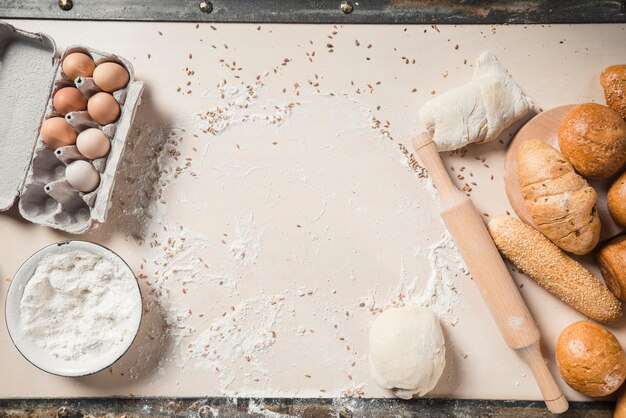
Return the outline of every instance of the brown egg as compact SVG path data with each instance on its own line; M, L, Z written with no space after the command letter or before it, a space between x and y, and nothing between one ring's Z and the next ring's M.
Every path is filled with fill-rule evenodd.
M54 149L64 146L76 144L77 133L63 117L53 117L43 121L41 128L41 135L44 143Z
M63 59L62 66L62 71L69 79L73 81L79 76L90 77L92 76L95 68L95 64L92 58L87 54L76 52L68 55Z
M92 159L100 158L106 156L110 149L110 140L100 129L94 128L90 128L81 132L77 137L76 144L78 151L87 158Z
M113 92L123 88L129 83L129 72L121 65L114 62L106 62L98 65L94 71L93 76L94 83L101 89L106 92Z
M92 119L101 125L106 125L115 122L118 118L120 114L120 106L113 96L109 93L103 92L99 92L91 97L88 101L87 106L88 112Z
M87 101L80 91L74 87L65 87L57 91L53 99L53 105L56 111L63 115L72 112L85 110L87 107Z

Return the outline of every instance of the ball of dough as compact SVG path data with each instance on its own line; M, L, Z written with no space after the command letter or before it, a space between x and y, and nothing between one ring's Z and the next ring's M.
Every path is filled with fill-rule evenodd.
M372 322L369 337L369 358L370 372L378 385L384 388L393 390L396 396L405 399L409 399L415 394L422 396L434 388L438 381L445 366L445 349L443 333L437 317L432 310L423 307L411 305L405 307L388 309L381 314Z
M614 335L604 328L589 321L582 321L572 324L563 330L557 341L556 358L560 373L567 384L577 391L588 396L595 397L606 396L616 391L624 381L626 374L626 357L622 348Z
M609 107L593 103L584 103L576 106L570 110L561 123L558 132L558 140L561 151L579 173L584 177L592 179L603 179L613 176L626 162L626 122L619 114Z

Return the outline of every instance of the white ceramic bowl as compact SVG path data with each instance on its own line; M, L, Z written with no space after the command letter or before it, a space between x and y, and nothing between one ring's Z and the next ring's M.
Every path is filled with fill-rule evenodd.
M14 276L8 291L6 302L6 321L10 337L18 350L30 363L42 370L52 374L71 377L83 376L95 373L109 367L124 355L134 340L138 332L142 317L142 298L138 283L132 271L122 258L106 247L87 241L70 240L53 244L43 248L27 259ZM126 336L123 341L103 355L85 360L65 360L53 356L30 340L24 338L20 324L20 303L27 283L32 276L35 269L43 257L55 253L78 249L93 253L108 259L112 262L124 266L135 284L136 293L130 296L133 306L133 332Z

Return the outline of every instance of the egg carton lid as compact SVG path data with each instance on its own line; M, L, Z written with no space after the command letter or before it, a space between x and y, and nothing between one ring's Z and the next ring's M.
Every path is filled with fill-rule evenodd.
M50 36L42 33L33 33L21 30L0 20L0 212L10 208L21 194L32 159L40 125L43 119L47 104L47 99L52 90L55 74L59 64L55 42Z

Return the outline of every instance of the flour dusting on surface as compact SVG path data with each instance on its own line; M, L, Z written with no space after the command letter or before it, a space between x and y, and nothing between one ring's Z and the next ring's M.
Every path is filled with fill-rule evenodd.
M282 297L265 297L246 300L235 306L223 316L216 319L186 347L186 355L197 368L219 373L222 383L222 389L226 389L235 378L238 363L249 363L250 369L266 374L270 372L261 368L254 354L268 349L273 345L277 337L275 329L279 320L284 302Z
M457 322L459 318L453 317L453 308L459 299L457 281L468 278L468 271L449 233L444 230L441 240L433 246L425 248L418 248L415 255L426 254L429 262L431 271L425 287L420 294L415 297L417 303L423 306L429 307L440 316L444 317L452 324Z
M366 392L367 327L373 316L390 306L415 303L432 308L445 323L455 325L454 307L459 299L455 281L465 277L465 268L452 241L438 217L436 190L411 153L398 140L390 122L381 118L371 104L345 91L333 92L310 82L308 88L295 83L292 94L277 98L271 92L272 73L265 72L245 87L223 80L201 95L210 105L207 111L197 112L184 126L171 129L157 165L156 192L140 243L150 250L140 273L152 301L160 307L170 348L159 362L160 369L173 366L190 374L204 374L220 394L246 396L363 396ZM333 385L323 383L328 377L317 368L302 371L302 357L335 375ZM304 379L297 389L279 382ZM206 295L206 304L196 302L199 294ZM301 128L309 124L319 128L314 132ZM158 373L151 378L157 385L163 373Z
M355 330L366 327L373 315L389 306L410 302L430 307L446 322L453 325L458 320L452 313L459 296L454 282L465 275L464 266L449 235L441 229L437 213L427 208L436 206L436 196L430 180L408 160L410 156L394 143L388 125L379 121L360 102L343 96L333 97L322 94L302 94L296 106L276 104L273 110L290 109L277 116L255 100L265 92L261 83L250 90L219 86L225 102L199 117L201 130L214 136L203 149L199 160L191 159L182 168L177 158L160 160L160 197L165 201L175 199L179 206L172 210L156 200L147 234L152 256L144 266L146 281L164 312L165 329L177 349L163 359L190 373L207 373L215 377L214 383L222 394L313 396L363 396L366 376L364 334L354 335ZM317 357L323 353L313 347L326 347L334 353L334 359L318 360L326 367L344 371L343 378L332 387L306 388L320 377L317 370L303 371L304 386L300 389L271 387L271 383L297 369L298 354ZM319 119L315 142L299 137L302 122L313 117ZM386 171L412 189L410 194L389 190L380 174ZM203 192L220 199L203 200L198 194L177 193L174 184L197 183ZM353 117L349 125L326 118L337 101ZM191 301L192 295L205 292L213 305L199 306ZM376 276L383 287L364 288L358 284L365 276L370 283ZM211 213L211 226L199 228L193 220ZM336 304L341 294L352 292L353 305ZM269 142L240 135L248 126ZM383 266L398 261L402 268L390 275ZM291 343L296 357L272 354L286 350ZM425 228L416 218L433 219Z
M237 221L235 225L237 237L229 243L229 248L230 254L239 265L245 265L251 263L258 257L261 250L262 239L265 228L262 227L255 231L254 222L254 216L250 213L249 215L240 220Z

